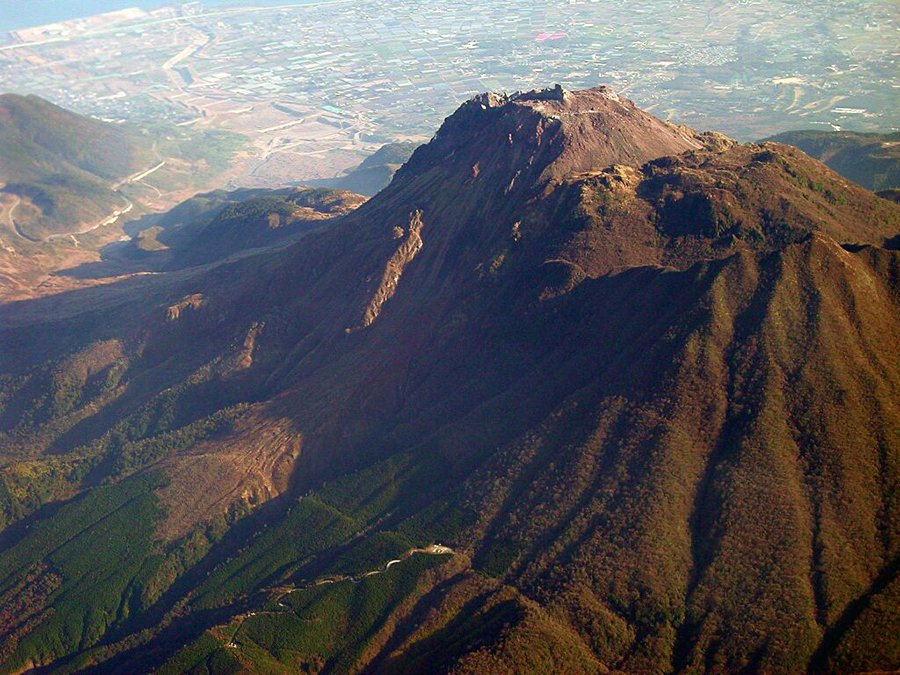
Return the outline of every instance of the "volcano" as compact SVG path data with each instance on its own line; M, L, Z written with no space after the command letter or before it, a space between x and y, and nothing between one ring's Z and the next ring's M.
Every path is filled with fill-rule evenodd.
M512 95L483 94L463 104L395 175L390 185L363 205L283 243L186 269L0 308L0 480L0 607L0 667L77 671L474 672L872 671L900 668L900 501L899 252L900 206L854 185L796 149L775 143L748 145L661 121L604 87L574 93L557 88Z

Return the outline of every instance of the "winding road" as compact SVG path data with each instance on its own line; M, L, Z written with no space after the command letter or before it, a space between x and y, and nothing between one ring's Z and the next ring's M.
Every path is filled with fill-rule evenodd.
M17 195L13 194L14 202L7 212L7 217L10 228L17 236L32 243L39 243L41 240L25 233L16 222L14 218L14 214L16 210L21 203L21 198Z
M83 229L66 232L55 233L47 236L43 241L48 241L72 237L76 247L78 241L74 241L74 237L85 234L115 222L122 216L132 211L135 204L118 190L122 185L139 182L165 166L167 161L163 160L149 169L133 174L120 181L110 185L111 189L119 194L126 203L122 208L114 210L109 216L95 224ZM23 239L32 243L41 243L41 239L33 237L23 232L14 218L15 212L22 200L19 196L10 193L15 200L6 213L10 229ZM159 193L159 189L148 185L154 189Z
M121 181L115 183L110 187L114 190L118 190L118 188L125 184L139 182L148 176L162 168L166 165L166 161L163 160L153 167L147 170L133 174L129 176Z
M130 212L135 205L123 195L120 194L127 203L122 209L115 210L110 216L94 225L84 229L70 232L52 234L46 237L46 241L63 238L72 237L85 234L95 230L103 226L111 224L115 222L122 216Z
M292 611L290 607L283 602L283 598L292 593L323 585L339 583L348 581L357 584L369 577L388 572L391 567L402 562L416 554L433 555L451 555L456 552L450 547L435 543L423 548L412 548L405 552L400 558L387 561L383 566L359 575L348 575L326 576L309 583L298 586L276 587L270 590L277 594L274 599L276 604L284 611L251 611L233 618L241 620L234 632L235 637L248 619L258 615L275 614L280 614ZM240 646L232 639L226 646L230 648L236 648Z

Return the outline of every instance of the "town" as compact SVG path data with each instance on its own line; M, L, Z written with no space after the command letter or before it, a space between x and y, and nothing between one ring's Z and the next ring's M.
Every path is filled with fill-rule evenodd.
M813 4L773 0L731 2L670 0L652 5L613 0L553 0L529 5L506 0L471 3L324 0L267 6L214 6L193 2L151 10L129 9L79 20L21 30L0 37L0 90L38 94L60 105L108 120L230 130L250 138L253 158L235 184L268 186L295 179L335 175L389 140L426 140L460 102L480 91L517 91L559 83L570 90L605 83L659 117L703 129L716 128L745 141L789 129L808 128L890 131L900 126L896 73L896 10L892 2L843 1Z

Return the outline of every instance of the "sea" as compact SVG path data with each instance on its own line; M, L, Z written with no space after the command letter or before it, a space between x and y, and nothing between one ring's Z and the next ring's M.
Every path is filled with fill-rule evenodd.
M165 6L172 6L186 3L163 0L0 0L0 32L4 32L62 21L87 17L106 12L129 8L153 9ZM215 6L264 5L276 6L280 4L293 4L298 0L202 0L202 5L211 7Z

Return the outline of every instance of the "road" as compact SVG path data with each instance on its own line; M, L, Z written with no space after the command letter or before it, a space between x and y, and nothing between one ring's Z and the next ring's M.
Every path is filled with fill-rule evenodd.
M305 118L299 118L301 119L294 120L284 123L277 125L259 129L258 128L257 133L263 134L284 129L297 125L301 124L305 122Z
M204 34L167 61L162 65L162 69L166 74L176 90L183 90L184 87L190 86L191 82L186 80L184 76L179 72L175 71L177 64L188 58L207 45L210 41L210 37Z
M115 210L110 216L91 226L84 229L53 234L46 237L47 241L64 238L72 237L76 247L78 244L73 237L85 234L115 222L122 216L132 211L134 207L134 203L117 190L123 185L138 182L149 176L166 165L166 161L162 160L156 165L146 170L133 174L118 182L111 185L111 189L115 191L125 200L126 204L123 208ZM17 233L33 242L40 241L23 235L15 225ZM20 200L10 209L10 221L13 222L11 216L12 212Z
M21 198L16 195L13 195L14 198L14 202L7 213L10 226L14 228L15 227L14 218L14 213L16 209L17 209L21 202Z
M310 583L295 587L286 587L275 589L281 592L276 598L276 602L283 607L280 600L290 593L322 585L349 581L356 584L371 576L386 573L394 565L404 561L415 554L436 555L454 554L453 549L439 544L433 544L427 547L410 549L403 554L401 558L388 561L381 567L356 576L350 575L327 576Z
M75 236L82 235L115 222L122 216L132 211L134 207L133 202L119 192L119 194L126 203L121 209L114 210L111 215L95 224L84 229L52 234L46 237L46 241L73 237L73 243L78 246ZM21 238L33 243L40 243L41 239L33 237L23 232L14 219L15 211L21 203L21 197L12 194L14 201L6 213L10 229ZM110 186L112 190L117 191L122 185L141 181L166 165L166 161L162 160L156 165L146 170L133 174ZM160 194L159 190L152 186L155 191Z
M23 239L32 243L37 243L41 240L24 233L14 219L14 214L16 210L21 203L21 198L16 195L11 195L14 197L14 201L7 213L7 217L10 228L16 235Z
M47 241L79 235L85 234L95 230L103 226L111 224L115 222L122 216L130 212L134 206L132 202L123 196L127 203L127 205L121 209L115 210L110 216L94 225L84 229L70 232L51 234L46 239Z
M111 186L113 190L118 190L122 185L141 181L143 179L162 168L166 165L166 161L164 160L155 166L149 169L132 175L116 183Z
M277 593L275 603L284 611L252 611L234 618L241 620L234 633L235 638L243 625L248 619L261 614L277 614L292 611L290 607L283 602L283 598L292 593L323 585L339 583L348 581L357 584L369 577L388 572L391 567L402 562L415 554L434 555L451 555L455 553L452 548L439 544L432 544L426 547L409 549L400 558L387 561L383 566L356 576L348 575L326 576L309 583L298 586L277 587L271 590ZM233 648L239 648L233 637L226 647Z

